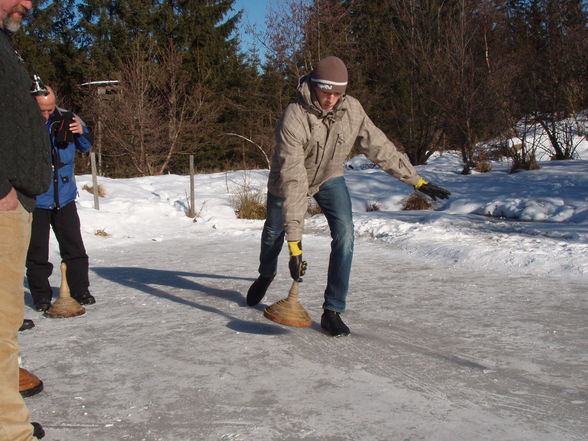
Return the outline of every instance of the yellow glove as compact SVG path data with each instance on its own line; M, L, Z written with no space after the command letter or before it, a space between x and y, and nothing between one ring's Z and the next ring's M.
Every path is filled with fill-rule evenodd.
M289 267L290 272L291 276L295 281L302 282L302 277L305 273L307 267L307 263L302 260L302 250L301 241L299 240L297 241L288 241L288 246L290 254Z
M291 258L293 256L298 256L302 254L302 249L300 240L296 241L287 241L290 254Z
M428 182L426 181L421 177L415 186L414 186L417 190L422 186L426 184L428 184Z

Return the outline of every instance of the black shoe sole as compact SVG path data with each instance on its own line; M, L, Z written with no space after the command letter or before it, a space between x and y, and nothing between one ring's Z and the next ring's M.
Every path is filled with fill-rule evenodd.
M334 337L340 337L349 336L350 332L349 328L343 322L338 314L335 316L327 316L325 313L321 318L321 327L325 332Z
M336 334L332 333L329 329L322 327L324 333L331 337L336 338L345 337L350 335L351 334L350 330L349 332L343 332Z
M40 312L46 312L51 306L51 304L49 302L48 304L42 303L44 304L39 304L34 306L35 311Z
M258 278L251 286L248 291L246 298L247 306L254 306L260 303L260 302L264 297L273 279L265 279Z
M24 398L33 396L39 393L43 390L44 386L42 380L38 385L32 388L26 390L20 391L21 396Z
M23 322L23 323L19 329L19 332L31 329L35 327L34 321L26 319Z
M33 427L33 436L37 439L41 439L45 436L45 432L41 425L39 423L33 422L31 424Z

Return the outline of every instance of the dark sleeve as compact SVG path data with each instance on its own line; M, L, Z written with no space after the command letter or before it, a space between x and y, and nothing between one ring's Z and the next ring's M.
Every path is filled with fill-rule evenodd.
M26 208L30 210L33 197L46 191L49 185L51 176L49 137L36 101L30 94L30 77L22 64L17 58L7 37L4 32L0 32L0 95L2 102L0 113L0 197L5 196L13 186L18 191L20 201L26 204Z

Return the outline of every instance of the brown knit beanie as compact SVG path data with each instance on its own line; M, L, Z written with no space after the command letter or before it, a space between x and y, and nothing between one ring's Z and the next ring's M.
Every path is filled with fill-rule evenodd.
M335 56L329 56L320 60L316 67L312 72L311 77L311 82L313 86L327 92L336 92L344 94L345 92L348 80L348 74L347 69L343 61L339 58Z

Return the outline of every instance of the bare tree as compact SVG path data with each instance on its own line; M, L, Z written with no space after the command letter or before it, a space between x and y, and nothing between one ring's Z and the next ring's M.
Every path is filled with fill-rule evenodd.
M262 163L267 166L267 158L272 157L274 145L274 130L276 123L284 109L295 96L296 86L300 77L309 72L312 66L312 60L304 56L305 38L305 27L307 23L312 0L288 0L284 2L271 1L267 12L265 32L249 27L248 32L252 34L258 43L265 48L266 58L263 64L263 71L259 76L257 81L252 81L247 91L248 95L247 103L242 105L237 109L242 116L240 129L232 129L227 138L240 139L244 149L254 152L251 146L255 146L263 155L255 155L256 160L264 159Z
M313 61L304 54L305 34L305 28L308 21L310 6L313 0L288 0L279 4L271 3L266 21L267 30L266 37L268 51L267 56L274 69L283 72L287 75L297 78L307 73L311 68Z
M155 170L153 155L160 152L153 151L151 147L162 130L158 123L159 117L162 113L161 101L154 97L152 85L157 78L156 65L150 58L154 55L153 47L140 39L134 42L132 51L126 59L121 70L120 90L115 99L110 102L111 106L109 110L102 118L105 143L111 146L111 152L129 158L135 173L142 175L152 175Z
M536 153L539 147L540 141L540 135L537 131L537 125L532 117L527 116L522 118L514 127L514 135L521 140L520 144L512 146L508 152L512 159L511 173L517 172L521 170L531 170L539 168L536 158Z
M588 21L584 0L512 0L510 9L514 43L520 48L520 67L516 92L523 112L532 116L536 123L541 124L551 143L551 159L572 159L575 151L573 137L569 135L575 130L573 123L569 123L588 103L586 88L588 65Z
M331 55L335 55L341 58L349 64L353 64L355 46L352 37L351 15L347 9L340 0L314 0L309 6L304 28L305 40L304 50L305 57L309 59L313 64L324 57Z
M192 82L186 72L182 70L182 55L173 45L170 41L167 47L160 55L159 71L156 94L161 106L167 114L165 137L163 141L167 146L165 154L160 160L156 173L161 175L167 169L174 154L194 153L198 148L197 140L210 130L211 123L218 114L221 103L216 102L203 83L196 83Z
M116 159L111 166L123 175L160 175L166 171L175 155L186 153L194 153L198 148L198 142L210 130L208 122L214 119L218 112L219 104L210 97L205 85L190 83L182 68L182 55L170 44L164 51L158 51L145 39L137 39L133 45L133 49L126 58L120 72L119 92L110 100L103 101L100 116L104 137L106 155Z

